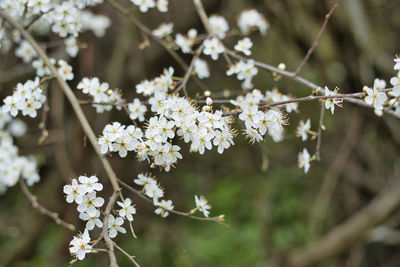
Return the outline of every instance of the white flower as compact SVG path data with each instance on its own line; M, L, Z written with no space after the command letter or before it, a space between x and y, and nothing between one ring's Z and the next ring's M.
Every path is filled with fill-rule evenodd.
M37 116L37 112L36 110L41 108L42 104L40 102L36 101L33 99L27 99L27 100L23 102L19 102L17 106L21 111L22 109L22 113L24 116L28 115L33 118Z
M37 55L36 51L33 48L30 44L30 43L24 40L24 41L21 42L20 45L15 51L16 56L20 57L26 63L28 63L32 61Z
M370 105L373 105L375 110L379 111L383 110L383 103L384 105L387 100L387 96L386 93L382 92L381 92L377 89L375 87L371 89L371 88L365 86L363 89L364 90L367 92L367 96L365 98L365 102Z
M174 209L174 206L171 200L162 200L155 206L159 206L158 207L155 211L156 214L161 215L161 217L165 218L166 217L170 214L169 213L168 211L170 211Z
M58 63L59 67L58 69L58 73L65 81L70 80L72 80L74 77L74 75L72 71L72 67L67 63L63 60L59 60Z
M77 259L82 260L85 258L86 253L90 253L92 250L92 246L89 245L90 241L90 237L88 231L89 230L85 230L83 234L84 235L79 235L74 237L72 241L70 242L70 246L69 250L71 254L75 256Z
M152 178L148 175L142 174L138 174L137 179L134 179L134 183L136 183L136 184L144 186L148 184L155 183L156 183L155 179Z
M211 75L210 74L208 66L206 61L199 58L196 58L194 64L194 71L200 79L207 78Z
M195 201L197 209L204 214L205 217L208 217L209 215L209 209L211 209L211 207L208 203L207 199L203 196L197 197L197 195L195 195Z
M108 233L110 238L113 238L117 236L118 232L125 234L126 232L126 230L122 227L121 226L124 222L123 218L119 217L115 218L114 216L110 214L108 218Z
M258 11L254 9L249 9L251 10L244 10L239 16L238 22L238 26L241 32L245 34L247 34L252 30L255 28L259 28L258 29L262 35L265 35L267 30L269 26L266 20L263 15L261 15Z
M18 109L17 104L19 103L20 99L19 97L9 96L8 96L3 100L4 104L2 107L2 111L5 112L10 112L10 113L14 118L18 113Z
M81 204L83 200L83 196L86 192L86 190L84 186L77 183L79 182L75 179L73 179L71 185L65 185L63 189L63 191L66 195L67 193L66 201L69 203L71 203L75 201L77 204Z
M17 119L14 119L9 125L8 131L9 130L11 134L12 135L16 137L20 137L24 135L25 135L26 131L27 131L27 127L26 123L21 120Z
M382 79L376 78L374 81L374 88L378 89L379 90L385 89L386 87L386 81Z
M344 98L330 98L325 100L325 108L329 110L330 108L332 115L334 112L335 105L342 107L343 99ZM325 85L325 96L333 96L337 95L338 90L337 87L334 91L330 91Z
M302 141L306 141L308 138L308 134L310 130L311 126L311 121L310 119L306 119L308 120L304 123L301 119L296 131L296 136L302 138Z
M145 80L140 83L136 85L136 92L139 94L144 94L142 95L147 96L153 94L155 90L154 82L152 81Z
M263 138L257 130L253 128L246 128L245 130L245 134L251 144L254 144L255 142L259 142L263 140Z
M237 44L234 47L235 50L239 52L241 52L246 55L248 56L252 55L251 54L250 48L254 45L253 44L250 38L246 37L241 40L239 40Z
M133 221L133 217L132 214L136 214L136 210L134 206L132 204L132 200L129 198L127 198L122 202L117 201L117 203L121 208L119 211L119 216L122 217L126 217L129 221Z
M95 191L83 196L82 202L78 205L77 210L82 213L82 212L86 212L88 215L92 217L96 215L96 209L104 205L104 199L100 197L96 197L96 192Z
M258 69L253 65L255 64L254 60L249 60L245 62L241 60L235 64L230 66L226 73L229 76L235 74L237 75L237 79L240 80L244 80L242 87L244 89L248 89L254 87L251 83L253 77L258 73Z
M162 23L155 29L152 32L155 36L159 38L163 38L169 35L173 32L173 23Z
M37 59L32 62L32 66L36 69L36 72L37 76L42 77L51 75L51 71L50 70L47 66L42 59ZM55 59L51 58L50 57L50 62L53 64L55 64Z
M140 11L144 13L148 11L148 9L153 8L157 5L156 4L154 0L131 0L132 3L138 6L139 6Z
M210 55L213 60L217 60L220 54L224 52L224 48L220 41L215 37L211 39L207 39L203 41L204 46L203 53L206 55Z
M185 36L179 33L175 35L175 40L174 40L177 46L178 45L180 47L182 52L184 53L188 53L192 52L192 47L194 43L194 37L193 39Z
M307 173L310 167L310 162L311 160L310 155L307 150L308 149L304 148L303 151L298 154L298 167L300 168L304 168L305 173Z
M145 105L141 104L140 99L136 98L135 98L132 103L130 103L128 104L128 108L130 112L129 116L131 120L135 120L137 119L142 122L143 121L145 120L144 116L145 112L146 114L147 108Z
M168 10L168 2L169 4L168 0L158 0L157 3L157 9L161 12L167 12Z
M100 191L103 189L103 185L100 183L98 183L98 178L95 176L86 177L88 176L79 176L78 181L84 186L86 193L91 193L94 191Z
M144 191L147 196L151 198L153 198L153 202L156 203L158 202L158 199L163 197L164 195L163 189L155 183L147 183L144 187Z
M49 11L51 7L50 0L29 0L28 2L28 6L33 14L45 13Z
M229 26L227 22L224 17L217 15L213 15L209 17L209 24L213 33L214 34L220 39L226 38L225 37L226 33L229 29Z
M394 70L400 70L400 58L396 58L394 59L395 65L394 66Z
M396 76L391 78L390 82L393 87L392 94L396 97L400 96L400 70L399 72ZM396 66L399 65L400 59L396 59L398 60L396 64Z
M85 212L79 214L79 218L84 221L87 221L86 225L86 229L90 231L94 229L95 226L99 227L97 228L102 228L103 226L103 224L101 220L99 219L100 215L100 212L97 208L95 215L91 216Z

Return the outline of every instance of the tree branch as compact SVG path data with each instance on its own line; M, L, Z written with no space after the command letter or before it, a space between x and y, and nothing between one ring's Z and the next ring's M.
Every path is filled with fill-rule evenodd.
M114 244L115 244L111 239L108 234L108 220L113 206L119 194L119 191L114 191L106 207L106 209L104 213L103 225L102 234L104 238L105 243L108 248L108 253L110 261L110 267L118 267L118 265L115 254L114 249Z
M326 29L329 19L338 5L338 0L336 0L335 4L333 5L329 11L325 16L325 19L321 28L314 41L312 45L308 51L306 55L294 73L297 76L301 71L303 67L313 52L317 46L322 35Z
M33 208L37 209L41 213L48 216L54 220L57 224L61 225L71 231L75 231L75 226L60 219L58 213L54 212L53 212L49 210L43 206L37 201L37 197L32 194L27 187L27 186L23 178L20 178L19 181L22 191L32 204Z

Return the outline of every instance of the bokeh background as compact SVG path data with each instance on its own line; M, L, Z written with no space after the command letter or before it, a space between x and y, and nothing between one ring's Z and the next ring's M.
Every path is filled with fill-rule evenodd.
M334 116L327 112L321 147L321 162L313 162L309 174L305 175L297 166L297 153L305 147L310 151L315 151L315 139L304 143L294 136L299 119L312 118L312 129L317 130L320 105L314 102L301 104L299 113L290 115L290 124L286 129L286 137L281 143L274 143L269 137L259 144L249 145L241 134L235 140L236 145L222 155L209 150L202 156L188 152L189 148L182 143L184 160L168 173L148 169L148 164L138 163L132 153L124 160L115 155L110 160L119 177L131 185L137 173L151 171L165 188L167 198L172 199L178 211L193 209L195 194L204 194L212 205L211 215L225 214L230 227L173 216L163 219L154 214L153 207L134 196L138 213L134 222L137 240L128 235L118 235L117 242L130 253L137 256L137 261L143 266L263 266L274 256L293 248L302 247L314 241L365 206L389 180L400 178L400 121L386 115L381 118L374 115L373 111L346 103L342 109L336 109ZM342 93L359 92L364 85L372 85L375 76L387 80L394 75L393 60L400 47L400 3L396 0L341 0L318 46L302 72L303 76L318 84L333 88L337 85ZM83 173L99 175L106 187L101 196L108 198L112 190L103 169L89 144L87 145L81 128L71 108L56 83L50 85L50 108L47 125L49 136L43 145L37 145L41 134L38 125L40 118L25 121L29 124L28 134L17 142L23 154L35 154L40 160L40 173L42 180L31 189L43 205L60 213L62 218L84 229L74 205L66 205L62 191L63 185L71 178ZM144 49L138 48L145 39L136 26L106 3L95 8L93 12L108 15L113 21L104 38L98 39L90 33L81 35L81 42L86 47L72 63L76 78L70 83L73 88L85 76L96 76L123 90L123 95L128 99L135 97L135 84L158 75L164 67L175 66L177 76L184 76L182 70L163 48L153 41ZM231 28L235 28L237 15L245 8L255 8L265 15L270 25L266 37L254 32L251 37L254 43L253 54L255 59L275 65L284 62L289 70L296 69L315 37L333 1L305 0L246 0L203 0L207 14L221 14L229 21ZM0 197L0 266L67 266L72 257L68 253L68 244L74 234L55 224L48 218L38 213L16 186ZM400 237L391 242L372 242L366 232L365 238L337 256L323 260L318 266L400 266ZM174 22L176 32L183 33L193 27L205 32L190 0L170 0L169 12L161 15L155 11L137 15L143 23L153 29L163 21ZM0 57L0 95L5 98L16 83L34 77L33 69L24 65L10 53ZM255 86L264 92L275 87L285 93L300 97L311 93L309 88L284 78L276 82L270 74L260 69L254 81ZM240 81L225 75L227 65L222 59L216 63L209 60L213 76L205 81L214 93L240 89ZM84 109L96 133L100 134L105 124L115 120L128 125L129 119L124 113L116 111L97 115L92 107L86 105ZM107 266L109 260L105 254L92 255L74 266ZM384 224L395 233L400 221L400 214L396 213ZM194 97L198 91L195 83L189 81L188 88L189 94ZM57 36L38 36L41 42L56 42ZM123 255L117 254L120 266L130 266ZM227 44L234 45L238 37L228 37ZM48 50L53 53L61 53L56 46ZM322 186L327 180L331 182L326 188ZM190 56L182 56L189 64ZM86 99L77 92L80 99Z

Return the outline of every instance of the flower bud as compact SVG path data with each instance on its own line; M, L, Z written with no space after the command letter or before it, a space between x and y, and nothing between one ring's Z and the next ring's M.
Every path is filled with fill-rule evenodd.
M287 69L286 68L286 65L284 63L280 63L278 66L278 69L283 70Z

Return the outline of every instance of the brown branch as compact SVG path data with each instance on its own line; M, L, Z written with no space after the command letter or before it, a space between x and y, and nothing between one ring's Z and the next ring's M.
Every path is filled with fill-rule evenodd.
M23 178L20 178L19 180L22 191L32 204L33 208L37 209L41 213L51 218L58 224L66 228L71 231L75 231L75 226L60 219L58 213L54 212L53 212L49 210L43 206L37 201L37 197L32 194L29 190Z
M359 99L351 98L344 98L344 101L350 102L356 104L360 106L366 107L372 109L374 109L374 106L372 105L367 104L365 101ZM398 113L397 113L389 108L384 108L383 111L384 112L388 114L392 115L392 116L400 119L400 114Z
M174 214L183 216L191 218L196 220L207 221L213 221L215 222L223 225L228 226L227 224L223 223L224 217L223 215L218 216L214 217L201 217L195 216L190 214L190 212L183 212L179 211L172 209L174 210L167 210L170 212ZM152 204L153 206L153 201L149 198L144 195L139 191L135 189L131 186L119 179L118 178L119 183L134 194L141 198L147 202Z
M186 70L187 72L188 66L183 59L183 58L178 55L170 46L166 41L160 38L159 38L153 34L150 28L149 28L141 22L127 9L114 0L107 0L108 3L119 12L123 15L125 16L134 24L144 33L151 37L151 38L157 42L172 56L185 72ZM199 79L195 76L194 82L204 91L209 90L207 86Z
M195 62L199 57L204 47L203 43L196 51L188 68L181 82L177 88L174 92L174 93L178 93L180 90L184 89L185 95L188 99L188 96L186 90L186 85L192 73L192 71L194 67Z
M328 99L340 99L355 98L360 97L364 94L362 93L353 93L349 94L342 94L317 96L313 95L292 99L281 101L274 102L272 103L259 106L259 109L267 109L273 107L279 106L292 103L297 103L307 101L316 101ZM221 116L227 116L238 115L243 111L241 110L237 111L235 111L227 113L225 113Z
M290 251L281 257L273 259L267 266L272 267L300 267L309 266L329 257L336 255L350 246L358 240L363 238L368 231L388 218L393 212L397 210L400 204L400 180L397 179L390 182L367 206L340 225L336 227L323 237L317 241L304 248Z
M335 4L333 5L329 11L325 16L325 19L322 26L315 39L312 45L309 49L306 55L299 65L294 73L297 76L300 72L307 61L317 46L321 37L326 29L329 19L338 5L338 0L336 0Z
M279 74L300 83L312 89L317 90L321 88L321 86L319 86L312 82L302 77L298 76L296 76L294 72L289 72L275 67L266 63L261 62L257 61L254 60L254 65L266 70ZM344 98L344 101L351 102L358 105L374 109L374 107L361 100L352 98ZM237 59L246 61L250 59L251 58L244 57L235 53L234 51L230 50L226 50L228 54ZM384 108L383 112L384 112L400 119L400 115L389 108ZM392 89L386 89L385 92L386 92ZM237 114L232 114L235 115Z
M108 219L114 204L119 194L119 191L114 191L106 207L106 209L104 213L103 226L102 233L105 243L108 248L108 253L110 261L110 267L118 267L118 265L115 254L114 249L114 243L109 236L108 231Z
M135 256L133 256L128 253L116 244L117 243L112 241L114 244L115 248L116 248L128 258L131 262L132 263L137 267L141 267L140 266L135 260Z
M197 12L205 28L209 35L213 35L212 29L209 23L207 14L206 13L203 5L201 1L202 0L193 0L194 5Z
M317 133L317 139L315 156L317 161L320 161L320 150L322 138L322 129L324 128L323 124L325 111L325 103L323 102L321 103L320 114L319 125Z
M296 76L294 72L285 71L273 66L266 63L261 62L254 60L254 65L269 71L274 72L281 75L303 84L308 87L316 90L321 87L306 79L299 76ZM237 59L246 61L250 59L252 58L250 58L239 55L235 52L231 50L227 49L226 48L226 52L233 57Z
M114 191L118 191L119 187L116 175L107 159L100 152L96 137L76 97L72 90L59 74L56 68L50 61L48 56L40 46L35 40L30 33L25 30L22 25L13 18L9 16L6 12L0 9L0 17L1 17L16 29L20 31L22 36L27 40L50 70L53 76L55 77L70 103L85 133L97 154L106 171L106 172L113 187Z
M124 7L114 0L107 0L108 3L119 12L125 16L134 24L144 33L149 36L157 42L166 49L166 50L178 63L185 71L188 67L184 60L173 50L169 47L168 43L161 39L155 36L150 29L139 20L132 14L131 14L130 10Z

